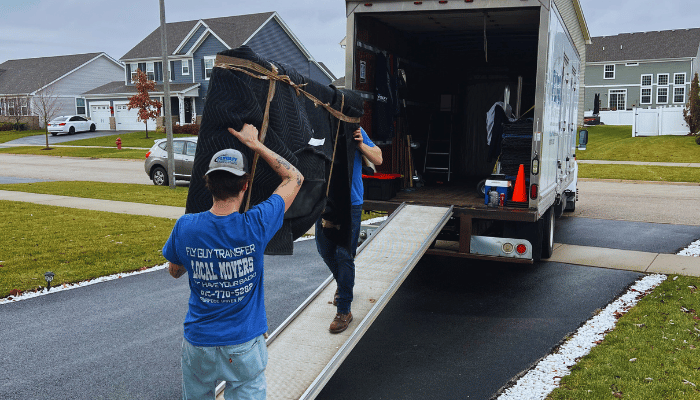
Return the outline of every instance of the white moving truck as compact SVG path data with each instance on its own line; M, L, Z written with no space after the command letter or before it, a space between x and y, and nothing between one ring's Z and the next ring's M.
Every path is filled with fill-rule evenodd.
M590 39L578 0L437 0L415 1L387 0L347 1L346 71L345 87L359 92L366 101L362 126L382 149L385 161L378 171L400 175L400 190L390 191L381 186L386 181L366 178L365 210L393 211L402 203L454 207L454 216L428 252L433 254L529 263L551 256L556 217L575 207L576 151L577 130L584 120L578 105L583 96L581 83L585 61L585 45ZM489 202L491 189L503 192L505 199L497 195ZM522 164L524 180L517 178Z

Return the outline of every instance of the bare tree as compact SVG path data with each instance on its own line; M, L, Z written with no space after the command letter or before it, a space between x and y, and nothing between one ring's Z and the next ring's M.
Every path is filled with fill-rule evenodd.
M48 86L36 94L33 99L35 112L43 123L45 131L46 145L45 149L50 150L48 136L48 124L57 114L60 108L58 98L55 94L52 87Z

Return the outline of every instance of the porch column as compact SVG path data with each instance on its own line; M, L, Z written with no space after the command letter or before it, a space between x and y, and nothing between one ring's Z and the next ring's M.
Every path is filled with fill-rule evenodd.
M191 97L191 101L192 115L192 123L195 124L197 123L196 115L197 117L196 108L195 97Z
M184 125L185 123L184 104L184 95L182 94L178 94L179 106L179 117L180 125Z

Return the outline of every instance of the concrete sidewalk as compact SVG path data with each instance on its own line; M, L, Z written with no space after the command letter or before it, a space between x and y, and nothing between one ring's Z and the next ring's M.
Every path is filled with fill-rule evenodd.
M700 276L700 257L695 257L595 247L555 244L553 255L547 260L557 262L595 267L625 270L647 273L674 274L694 276ZM0 200L18 201L55 206L147 216L176 219L183 215L185 211L185 207L177 207L73 197L0 190ZM309 233L313 234L313 227Z
M105 200L63 196L0 190L0 200L19 201L53 206L57 206L98 211L102 211L126 214L149 216L174 219L177 219L185 213L185 207L164 206L149 204Z

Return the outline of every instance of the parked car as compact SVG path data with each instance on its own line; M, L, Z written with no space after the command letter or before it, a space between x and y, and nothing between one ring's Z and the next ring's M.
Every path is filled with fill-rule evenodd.
M155 185L169 185L169 175L167 171L168 165L168 160L167 139L157 139L151 149L146 153L145 170ZM177 138L173 139L173 149L175 164L174 176L176 180L190 180L198 138L196 137Z
M71 134L78 132L84 132L88 131L93 132L96 130L96 126L94 122L78 115L72 115L68 116L58 116L48 123L48 131L54 136L60 133Z

